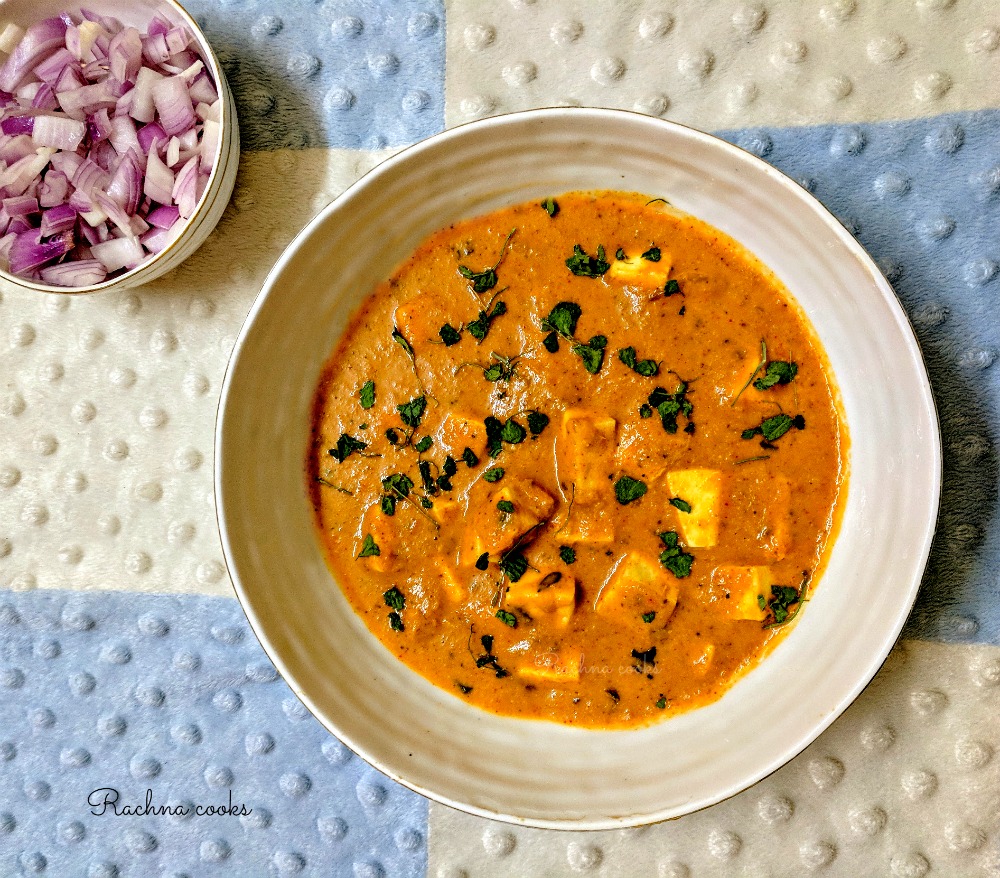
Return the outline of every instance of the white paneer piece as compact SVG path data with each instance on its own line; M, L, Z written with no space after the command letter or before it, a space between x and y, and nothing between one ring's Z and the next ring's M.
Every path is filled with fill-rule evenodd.
M560 628L568 625L575 609L576 579L556 569L544 569L539 571L529 570L515 583L510 583L504 599L506 604L521 610L534 619L547 618L553 620Z
M642 258L641 251L626 255L625 260L613 259L605 277L627 285L662 290L666 285L671 267L670 255L661 250L659 262Z
M606 513L607 500L611 495L611 483L607 476L614 471L616 422L614 418L598 415L585 410L571 409L564 412L560 431L556 440L556 458L560 481L572 502L569 519L559 535L568 542L591 542L604 543L612 541L614 534L611 516Z
M767 602L770 596L773 576L769 568L762 566L747 566L721 565L713 570L711 577L711 586L713 593L723 596L728 595L727 604L732 618L762 622L767 616Z
M483 553L496 555L509 549L530 530L550 518L555 507L555 499L533 482L506 484L489 494L484 502L472 502L469 509L476 510L470 514L462 546L461 561L463 566L472 566ZM500 511L498 505L502 500L513 505L514 511L509 513Z
M683 544L693 548L706 548L715 546L718 541L720 523L723 475L719 470L703 468L684 469L667 472L668 487L672 496L686 501L692 507L690 512L678 511L677 517Z
M660 565L657 559L638 553L632 552L625 555L615 568L599 593L595 605L595 610L604 615L617 617L624 623L642 623L644 614L655 613L656 624L664 624L672 615L676 608L680 585L677 579Z

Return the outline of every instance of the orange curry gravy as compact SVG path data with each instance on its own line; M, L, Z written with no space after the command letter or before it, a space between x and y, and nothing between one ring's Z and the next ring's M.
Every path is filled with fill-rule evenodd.
M824 561L846 481L847 439L825 357L803 315L777 280L740 246L712 227L641 195L569 192L550 202L524 204L451 226L435 234L365 300L328 363L317 393L307 473L322 539L335 577L370 629L400 660L436 684L487 711L593 727L631 727L712 701L767 651L797 610Z

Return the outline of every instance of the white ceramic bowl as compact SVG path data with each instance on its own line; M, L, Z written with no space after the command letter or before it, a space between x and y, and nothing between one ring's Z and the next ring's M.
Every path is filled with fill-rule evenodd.
M924 365L914 335L890 287L854 238L809 194L768 164L714 137L670 123L619 111L559 109L497 117L447 131L387 160L311 221L277 262L242 329L223 387L216 441L216 490L225 555L239 596L260 642L297 695L332 732L384 773L429 797L480 815L543 827L592 829L635 825L675 817L718 802L759 780L799 753L850 704L877 671L897 637L915 597L935 527L941 470L938 424ZM711 705L636 731L596 731L491 715L432 685L392 657L356 616L329 572L316 537L303 475L313 395L322 364L338 340L353 310L426 236L449 223L522 201L578 190L612 188L658 195L734 237L770 266L798 300L824 344L840 388L851 440L849 488L842 526L825 572L795 627L769 657Z
M206 189L194 212L177 238L159 253L151 256L131 270L97 284L81 287L57 286L20 277L0 269L0 278L17 287L52 293L73 294L133 288L152 281L178 266L201 246L220 220L229 201L235 184L239 157L239 131L234 100L220 64L204 34L187 11L174 0L79 0L75 3L56 0L0 0L0 23L12 22L24 27L66 11L76 13L82 7L101 15L112 16L144 33L154 15L159 14L176 25L185 25L195 38L198 53L210 72L222 102L219 149Z

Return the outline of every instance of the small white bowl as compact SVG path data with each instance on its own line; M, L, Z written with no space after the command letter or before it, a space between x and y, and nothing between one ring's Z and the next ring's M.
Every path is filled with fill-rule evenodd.
M541 827L590 829L624 827L676 817L723 800L766 776L800 752L847 707L874 675L896 640L917 592L935 526L942 471L936 411L918 344L891 288L856 240L805 190L764 162L708 134L620 110L559 109L535 111L484 120L437 135L384 162L315 218L279 258L242 329L224 382L216 438L216 494L225 555L238 595L262 645L295 692L330 731L387 775L432 798L476 814ZM618 189L658 195L736 238L773 270L797 299L819 335L838 381L851 442L849 487L841 528L828 564L798 622L770 655L713 704L642 729L599 731L491 715L432 685L389 654L354 612L323 561L303 476L312 401L321 369L357 306L425 237L450 223L508 205L573 190Z
M145 33L154 15L158 14L175 24L185 26L194 37L199 55L211 74L222 103L219 149L207 186L193 214L185 221L186 227L163 251L149 257L133 269L97 284L81 287L57 286L20 277L0 269L0 277L17 287L51 293L76 294L133 288L149 282L176 268L202 245L222 217L235 185L239 156L239 131L235 103L220 63L205 36L190 14L176 0L98 0L70 3L53 0L0 0L0 23L12 22L24 28L34 23L67 11L75 13L82 7L101 15L110 16Z

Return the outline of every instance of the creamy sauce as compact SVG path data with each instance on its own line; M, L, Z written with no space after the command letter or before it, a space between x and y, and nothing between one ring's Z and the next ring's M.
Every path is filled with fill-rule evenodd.
M847 473L847 438L830 370L815 335L789 294L768 270L722 232L646 197L622 193L569 193L557 197L554 217L538 203L523 204L451 226L432 236L364 301L325 368L317 393L306 471L321 536L334 577L368 627L401 661L457 697L492 712L594 727L635 726L713 701L772 647L815 584L836 526Z

